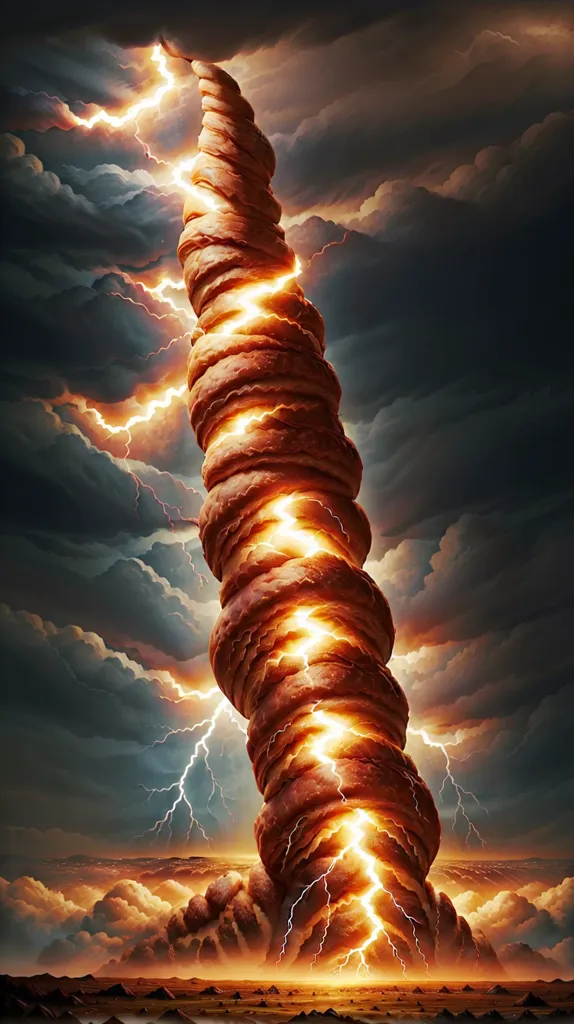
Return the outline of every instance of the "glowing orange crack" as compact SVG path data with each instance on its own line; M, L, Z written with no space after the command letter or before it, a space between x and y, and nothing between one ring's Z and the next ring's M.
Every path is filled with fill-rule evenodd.
M223 332L226 336L258 316L268 317L274 315L265 313L255 303L255 298L277 293L291 280L300 273L301 266L298 259L293 271L270 282L262 282L239 291L239 301L244 307L244 313L228 321ZM151 420L157 411L167 409L172 403L174 399L183 396L187 388L187 382L180 385L166 389L159 398L154 398L149 401L144 412L130 417L125 424L110 424L96 407L86 405L84 411L92 415L100 426L111 434L125 433L129 435L133 427ZM162 293L169 287L185 287L183 283L174 282L166 277L156 286L149 287L138 281L145 290L154 296L170 303L174 309L179 308ZM239 417L236 424L217 439L217 443L229 434L243 434L248 424L254 420L271 414L272 410L259 416L255 414Z
M243 307L244 312L224 323L223 328L216 332L228 336L258 317L270 318L275 315L271 312L265 313L255 300L276 294L283 289L285 285L300 275L302 268L300 260L296 256L294 269L271 281L264 281L238 289L236 296Z
M357 973L363 968L370 974L370 970L366 957L367 951L383 934L405 974L406 965L390 936L384 922L375 909L373 901L379 892L383 892L392 899L398 909L402 910L382 882L376 871L376 858L363 847L365 836L364 825L377 826L371 817L360 808L350 814L345 823L351 831L351 839L333 860L329 868L305 888L291 907L287 927L279 956L279 962L285 954L289 935L293 928L293 918L296 907L305 897L313 886L323 881L328 897L328 920L320 944L320 951L323 947L331 916L331 900L327 879L336 865L348 854L353 853L362 864L371 884L365 892L354 897L359 903L371 927L370 933L361 946L351 949L344 956L338 971L349 965L352 957L358 956ZM338 771L336 762L325 749L330 742L341 739L345 733L361 734L332 716L328 715L315 705L310 714L321 726L320 737L309 746L318 763L329 767L338 783L337 789L344 805L347 801L342 789L343 781ZM293 617L298 629L307 633L307 637L298 639L289 651L282 652L302 659L307 670L309 667L309 652L327 636L337 640L343 639L322 624L313 620L314 609L304 609L295 610Z

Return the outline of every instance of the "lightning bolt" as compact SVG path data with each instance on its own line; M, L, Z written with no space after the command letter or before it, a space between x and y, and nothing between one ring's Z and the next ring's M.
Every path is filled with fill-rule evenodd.
M291 849L294 837L297 830L302 821L306 819L306 814L299 816L288 837L288 840L284 854L282 865L282 870L284 870L289 853Z
M286 952L289 936L293 929L295 911L298 905L304 900L307 895L315 885L325 880L343 856L345 851L341 851L331 863L328 869L305 887L291 906L288 918L286 929L278 958L275 964L279 965Z
M129 450L130 438L126 445L126 456L123 460L127 473L134 479L136 486L136 509L139 513L140 494L142 488L148 490L152 495L157 504L161 507L169 526L170 532L175 535L175 528L177 522L198 526L198 519L183 516L181 506L175 506L163 501L157 494L154 488L149 484L144 483L133 471L129 466L127 460ZM183 541L176 541L177 545L181 547L182 552L192 571L199 581L200 588L207 584L207 577L196 569L194 562ZM171 511L179 512L179 517L175 522L171 515Z
M185 290L185 283L181 279L176 281L168 277L164 277L155 285L150 287L141 281L136 281L140 286L157 301L167 304L178 314L184 314L187 318L196 322L196 317L192 314L190 306L184 307L180 307L175 304L174 300L164 294L167 289L176 291Z
M155 824L135 838L142 838L149 835L158 838L166 828L170 840L173 835L173 818L179 806L185 807L188 815L188 825L185 839L186 843L190 841L194 826L209 846L212 840L195 814L193 806L185 788L192 770L201 758L210 778L212 787L207 802L208 812L214 795L218 793L226 812L232 817L222 786L217 780L209 762L210 750L208 742L214 734L219 720L224 713L245 736L246 730L235 717L233 707L226 698L220 698L211 716L192 726L170 729L162 739L155 742L152 746L165 743L170 736L200 729L204 730L194 746L180 778L170 786L151 788L143 787L148 795L147 800L157 794L177 792L171 805L162 817L157 819ZM201 701L221 693L216 686L208 691L186 691L172 679L172 684L181 691L181 699L199 698Z
M346 230L342 238L338 240L334 240L326 243L320 250L312 254L308 261L307 268L310 266L314 259L319 258L330 248L343 245L346 241L351 231Z
M163 314L158 314L148 308L145 304L134 299L130 296L125 295L121 292L115 291L105 293L111 296L118 298L123 301L140 308L144 309L147 314L154 319L161 321L174 318L181 320L179 314L171 312L167 312ZM176 339L172 339L172 343Z
M400 964L404 976L406 973L406 965L384 922L375 909L374 902L379 893L385 893L410 924L418 950L427 967L427 962L418 942L415 929L415 920L407 914L390 891L384 885L377 872L376 859L363 845L366 836L365 825L377 828L377 823L363 809L357 809L345 817L345 826L350 831L351 839L339 852L325 871L305 887L291 906L280 952L277 963L281 961L286 952L289 938L294 926L294 917L296 909L316 884L323 882L329 895L327 929L331 918L331 899L326 880L337 864L346 856L351 854L358 858L364 869L370 884L364 892L353 898L359 903L370 928L369 934L361 945L349 950L334 973L340 972L349 965L353 957L357 957L357 974L363 969L370 975L370 969L367 959L368 952L382 934L386 940L394 956ZM342 787L342 779L337 769L336 761L325 751L329 742L339 740L347 733L362 735L353 728L328 715L316 704L311 711L311 715L319 725L319 737L309 746L318 763L328 766L337 780L337 787L343 806L347 803ZM301 659L307 672L309 668L309 657L311 649L328 637L339 640L343 639L313 618L314 609L303 609L296 610L293 617L296 627L308 636L299 637L289 651L280 653L279 661L287 652ZM281 524L285 524L285 510L279 502L279 517ZM289 516L285 528L292 532L296 532ZM325 930L320 946L322 952L326 934Z
M148 157L157 163L167 165L172 173L171 183L186 192L192 194L206 204L211 209L218 209L218 204L207 189L192 185L182 177L192 171L197 156L183 158L174 164L154 156L148 143L139 138L139 117L146 112L159 110L165 97L177 87L177 79L168 68L166 55L159 44L153 47L150 59L156 65L163 82L151 94L132 105L122 115L113 115L101 107L91 118L83 118L70 112L76 126L90 130L102 124L115 129L121 129L130 124L135 125L135 135L144 146Z
M371 924L371 932L362 945L348 951L345 955L336 972L340 973L349 964L352 957L357 956L359 960L357 967L357 974L362 968L370 975L370 970L366 957L367 952L382 933L385 937L394 956L400 963L403 975L406 976L407 970L406 964L392 940L382 920L373 906L373 899L381 892L392 898L392 894L385 887L376 870L376 858L365 850L362 845L365 835L363 826L367 823L376 828L376 824L370 816L362 809L358 809L351 823L353 838L347 849L358 855L363 864L370 882L370 887L362 896L354 898L360 900L363 911Z
M326 895L327 895L326 908L327 913L322 936L318 948L314 955L309 968L309 973L311 973L319 958L323 951L324 945L329 929L331 921L331 894L328 885L327 878L324 878L324 884Z
M473 835L485 847L486 842L467 813L464 802L465 797L470 798L483 812L488 813L487 809L482 806L474 793L463 788L456 780L452 772L451 759L446 746L453 746L457 743L444 743L436 740L432 740L424 729L413 729L410 725L407 729L408 734L422 738L425 745L434 749L439 749L443 754L445 761L445 775L438 794L443 798L446 784L450 783L457 797L457 803L452 824L453 831L455 829L460 815L465 821L467 827L466 844Z
M107 422L99 410L86 404L83 411L93 416L100 427L110 434L114 435L124 432L128 435L131 443L131 429L138 424L149 422L158 410L168 408L176 398L182 397L186 390L188 384L184 383L176 387L169 387L163 394L161 398L152 399L147 405L144 412L131 416L124 424L112 424Z

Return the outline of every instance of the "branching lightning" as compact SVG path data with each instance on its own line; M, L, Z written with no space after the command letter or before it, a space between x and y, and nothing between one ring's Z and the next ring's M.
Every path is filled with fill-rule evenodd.
M93 416L100 427L110 434L115 435L123 432L129 436L129 442L131 442L131 429L138 424L149 422L154 416L157 411L167 409L176 398L180 398L186 390L188 384L184 383L177 387L168 387L160 398L150 400L142 413L133 415L123 424L112 424L106 421L102 414L97 408L85 405L84 412Z
M487 813L487 809L482 806L474 793L463 788L456 780L452 772L451 759L446 747L457 744L450 742L446 743L431 739L425 729L414 729L409 726L407 730L407 734L420 737L427 746L441 751L445 760L445 775L438 794L443 798L446 784L450 783L457 797L457 803L452 824L453 831L456 827L460 815L467 825L466 843L474 836L484 848L486 842L469 816L465 807L464 797L471 799L479 809Z
M159 837L166 828L169 838L173 837L173 820L178 807L182 806L187 810L188 822L185 841L189 843L194 826L203 838L210 845L211 839L203 825L196 816L193 805L187 793L187 785L190 774L195 765L201 760L211 780L211 790L207 802L208 812L215 793L219 794L224 809L232 817L222 786L217 779L209 762L210 751L209 742L215 731L219 720L224 713L236 728L245 735L246 729L235 716L235 710L226 698L221 698L218 687L213 687L206 691L188 691L170 677L170 682L181 696L175 703L193 698L204 700L217 696L219 699L212 714L194 725L178 728L170 728L162 739L154 742L153 746L165 743L171 736L203 729L204 730L194 746L180 778L170 786L151 788L143 787L148 795L148 800L155 794L171 793L176 789L176 794L171 805L162 817L136 838L142 838L147 835Z

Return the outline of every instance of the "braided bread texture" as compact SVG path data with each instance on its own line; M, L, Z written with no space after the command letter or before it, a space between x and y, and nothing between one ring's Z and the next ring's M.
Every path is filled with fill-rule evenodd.
M205 560L221 583L221 613L210 638L210 659L219 688L248 722L248 751L264 804L254 827L260 858L257 879L266 891L266 954L269 962L398 971L431 969L437 962L474 964L489 954L442 893L438 898L426 877L439 848L440 826L433 798L404 749L408 714L407 698L387 667L395 638L391 613L385 597L362 567L372 541L367 517L356 501L361 481L362 463L339 418L340 385L333 367L325 360L325 324L298 284L299 265L280 224L281 209L269 186L276 163L271 145L254 123L254 113L233 79L216 65L193 61L202 100L203 120L178 252L189 297L198 319L189 362L190 422L204 454L203 477L208 494L199 519Z

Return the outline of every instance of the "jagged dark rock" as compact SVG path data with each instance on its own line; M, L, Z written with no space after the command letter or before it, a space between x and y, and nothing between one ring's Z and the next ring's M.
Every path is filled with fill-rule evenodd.
M515 1006L532 1007L548 1007L549 1005L543 998L530 991L513 1005Z
M134 998L134 992L121 982L119 982L102 991L102 994L113 997L124 998Z
M150 999L171 1000L175 998L174 994L168 989L163 986L161 986L154 990L153 990L147 994L146 998Z

